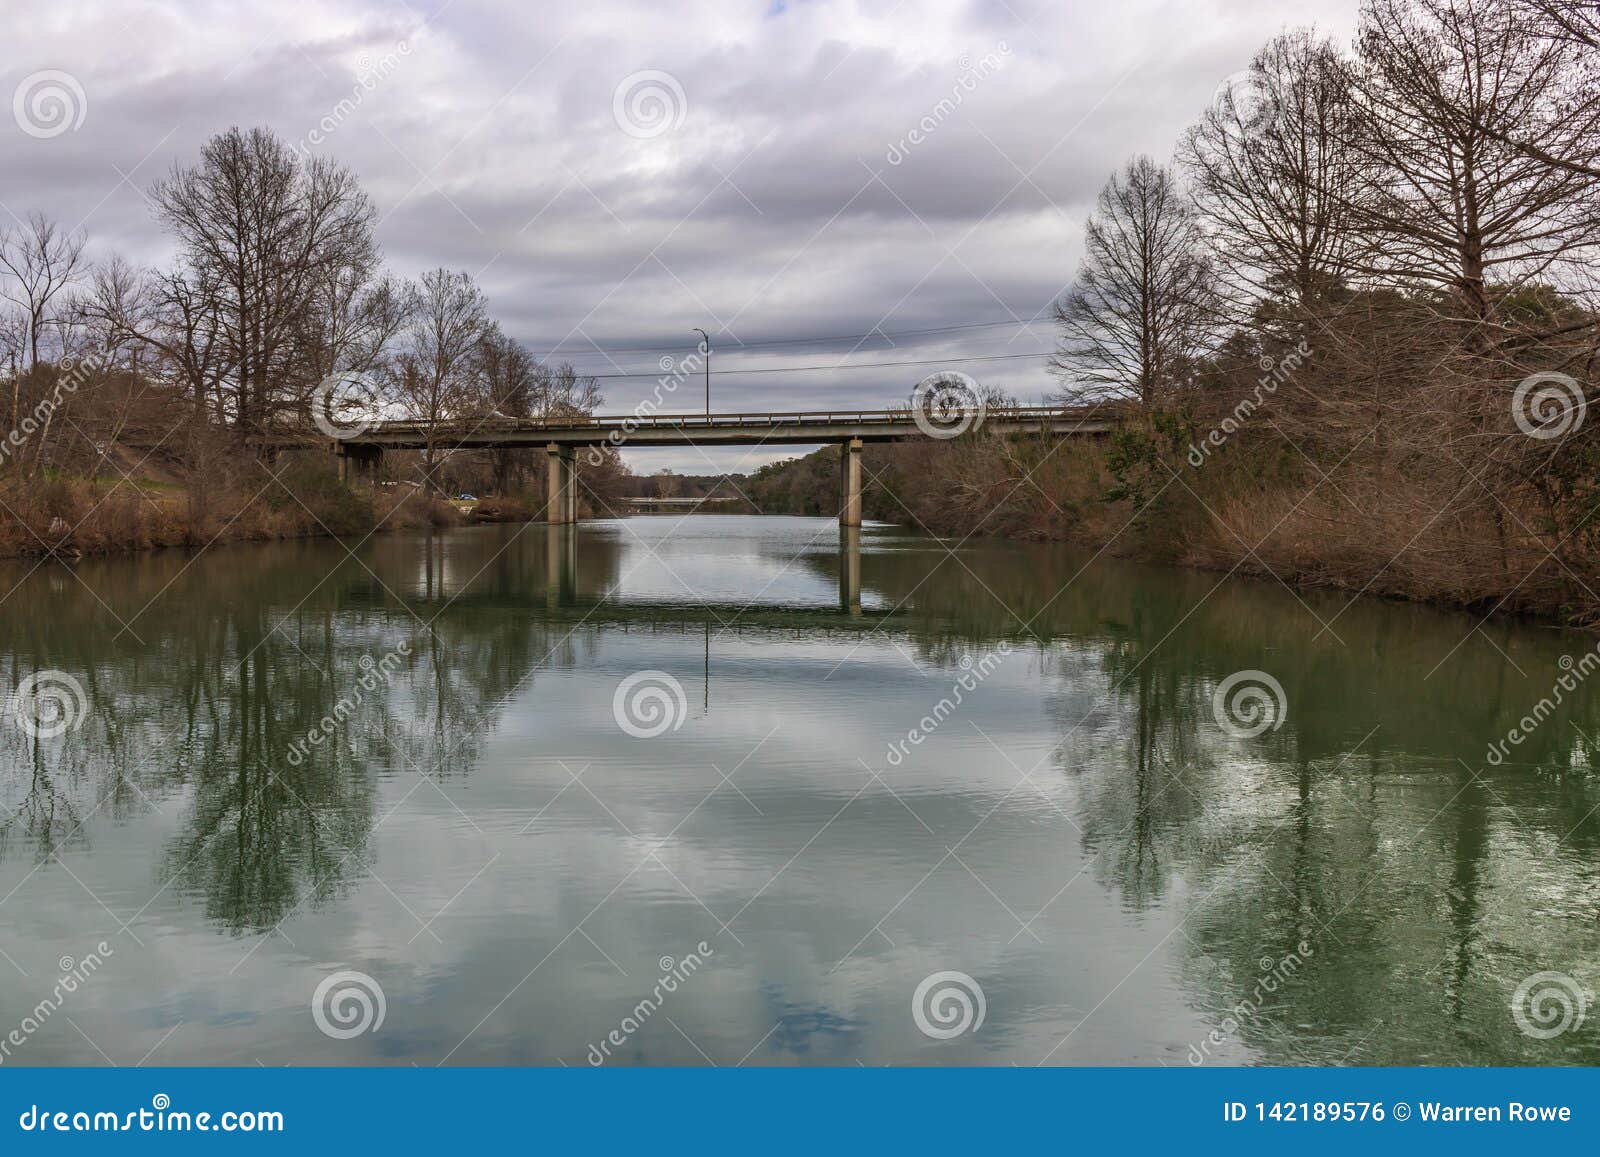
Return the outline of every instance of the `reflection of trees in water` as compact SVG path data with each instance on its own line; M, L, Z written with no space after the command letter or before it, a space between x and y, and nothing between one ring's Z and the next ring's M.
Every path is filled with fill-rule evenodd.
M959 563L933 544L863 555L863 587L892 603L911 598L914 646L932 662L1026 629L1043 640L1060 737L1055 763L1080 793L1073 809L1098 879L1139 911L1182 897L1180 932L1186 986L1216 1024L1245 1005L1234 1039L1278 1063L1563 1062L1600 1060L1600 1039L1589 1033L1536 1042L1517 1033L1507 1007L1512 987L1527 974L1551 968L1590 977L1600 971L1600 784L1593 775L1600 724L1600 688L1580 687L1498 767L1488 766L1485 752L1552 690L1560 656L1592 647L1592 637L1536 634L1497 620L1472 633L1473 620L1422 608L1290 593L1266 583L1220 583L1217 575L1162 571L1104 560L1087 570L1072 551L963 549ZM1230 673L1267 670L1283 685L1289 710L1283 727L1247 741L1227 738L1212 719L1211 692ZM1269 976L1304 940L1312 950L1287 984ZM1338 634L1322 631L1302 600Z
M1519 753L1542 767L1486 768L1484 749L1543 692L1538 677L1507 679L1508 664L1472 661L1441 667L1437 686L1420 678L1458 641L1454 621L1411 608L1359 606L1338 620L1343 646L1324 635L1310 616L1249 589L1246 600L1221 591L1205 604L1128 594L1125 617L1104 623L1099 694L1110 716L1085 739L1064 744L1062 765L1084 782L1080 819L1102 875L1135 907L1145 907L1181 878L1187 978L1198 1003L1220 1020L1242 1006L1236 1037L1276 1062L1557 1060L1600 1057L1600 1044L1569 1041L1556 1053L1517 1034L1506 1008L1510 985L1534 970L1591 968L1600 946L1592 925L1595 855L1600 785L1573 764L1572 723L1590 729L1598 707L1593 697L1573 699ZM1220 679L1244 669L1269 670L1283 685L1289 710L1283 727L1254 739L1229 739L1212 719L1211 694ZM1540 875L1566 910L1558 919L1527 904L1527 875ZM1271 973L1304 942L1312 948L1294 979L1280 984ZM1555 671L1559 649L1524 657L1530 670ZM1075 703L1063 731L1077 725L1083 710ZM1096 600L1102 610L1118 606L1106 591Z
M352 630L324 613L311 623L291 621L268 633L258 619L234 621L233 648L217 661L195 667L204 723L192 729L187 782L191 789L183 832L169 842L160 876L178 889L203 897L207 916L232 929L260 929L276 924L298 906L328 898L363 871L376 791L368 767L390 710L384 694L355 694L360 654L385 631L379 623L365 623L366 630ZM319 746L294 746L345 703L343 725Z
M22 729L11 715L14 690L23 679L39 670L64 669L83 689L85 702L93 705L103 700L120 707L126 689L120 672L84 660L64 665L37 635L17 649L0 649L4 671L0 718L0 857L6 856L14 839L21 838L33 851L37 863L47 860L66 847L87 845L86 822L92 817L120 822L147 809L140 778L145 770L139 754L144 722L123 709L75 714L76 726L63 737L33 736ZM59 635L54 625L34 624L47 639ZM28 624L26 616L0 619L0 626Z
M1003 638L1032 637L1061 738L1053 772L1068 786L1096 878L1137 912L1180 900L1183 980L1195 1003L1217 1019L1252 995L1263 971L1307 941L1313 950L1294 981L1276 988L1235 1031L1236 1040L1274 1061L1600 1060L1600 1037L1589 1031L1542 1043L1519 1036L1506 1013L1510 987L1536 970L1600 973L1600 788L1589 774L1600 709L1593 689L1569 697L1500 768L1484 768L1484 753L1551 687L1559 654L1581 644L1492 623L1490 643L1475 639L1435 670L1472 624L1418 608L1356 603L1324 634L1296 597L1275 587L1103 562L1048 548L984 545L953 560L939 547L873 550L862 561L863 589L914 609L887 627L930 663L952 665ZM552 615L545 527L377 539L351 561L335 543L289 543L81 564L76 574L145 640L134 639L79 582L47 565L7 601L31 613L0 616L0 666L7 690L32 671L60 668L81 681L92 707L78 731L41 741L0 725L0 856L20 841L42 860L102 823L180 807L183 827L165 846L156 881L200 898L210 919L231 930L259 929L337 894L369 866L381 775L462 776L471 768L499 705L545 668L581 664L597 633L582 617L615 584L624 548L601 538L581 543L575 573L556 580L576 604ZM1283 684L1290 710L1283 727L1253 740L1229 740L1211 719L1211 691L1229 673L1265 669ZM347 708L334 738L291 759L291 745L356 694L364 655L376 662L404 640L410 651L384 684ZM839 1029L819 1012L786 1008L797 1042ZM1305 596L1319 616L1331 619L1345 600Z
M0 654L9 690L31 671L64 670L82 683L90 707L79 727L55 738L32 739L10 725L0 728L0 856L20 837L41 862L66 841L85 842L93 824L182 807L182 828L163 851L156 885L200 897L208 917L233 930L269 928L298 908L327 900L365 873L382 775L458 776L472 767L499 705L543 666L571 666L594 640L570 626L482 611L479 599L543 606L543 574L520 552L467 536L412 551L387 547L356 562L334 545L290 543L190 557L174 552L81 567L84 582L50 583L48 570L26 580L12 598L46 613L0 618ZM116 614L147 643L118 630Z
M81 778L83 769L66 766L46 757L47 742L28 737L12 727L5 731L3 748L5 765L12 770L5 783L6 791L0 798L0 858L4 857L11 843L19 836L33 846L40 861L49 859L62 846L81 837L83 817L73 792L57 787L58 777L70 784ZM120 790L106 805L116 815L125 814L127 801Z

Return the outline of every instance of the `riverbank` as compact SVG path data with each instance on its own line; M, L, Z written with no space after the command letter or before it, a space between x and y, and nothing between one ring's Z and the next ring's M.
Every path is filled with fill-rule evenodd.
M1564 626L1592 628L1600 623L1600 576L1589 558L1531 528L1528 519L1481 502L1452 508L1449 493L1378 494L1360 477L1311 477L1243 471L1223 458L1196 469L1130 450L1127 439L1108 445L1074 444L1072 454L1061 454L1046 440L982 438L951 443L872 446L866 450L864 504L866 516L945 536L1063 543L1110 557L1274 580L1293 588L1340 590L1481 613L1510 613ZM0 557L113 555L156 548L350 535L487 522L522 522L539 516L536 500L484 498L470 512L407 487L352 487L315 465L249 477L250 485L186 486L181 481L46 479L0 488ZM837 449L829 447L737 480L767 514L833 515L836 501Z
M1283 446L1234 446L1195 465L1185 456L1185 427L1151 426L1096 443L979 435L948 442L869 446L864 454L864 508L867 516L949 536L1062 542L1112 557L1277 580L1293 588L1332 589L1482 613L1511 613L1565 626L1593 628L1600 623L1600 562L1587 521L1574 527L1485 486L1482 479L1396 468L1388 461L1330 459L1325 466ZM837 502L837 449L831 447L766 468L748 478L748 491L766 513L822 514Z
M0 491L0 557L56 556L66 558L122 554L164 547L204 547L220 543L281 540L460 525L469 519L455 507L412 488L352 489L327 470L265 474L251 486L196 486L134 479L102 480L44 478L30 482L12 481Z

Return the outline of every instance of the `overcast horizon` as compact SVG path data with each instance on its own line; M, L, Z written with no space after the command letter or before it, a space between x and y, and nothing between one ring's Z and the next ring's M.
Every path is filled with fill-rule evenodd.
M117 252L142 265L165 264L172 249L144 199L151 185L229 126L268 126L303 153L336 157L358 176L380 213L377 234L390 268L404 277L441 265L476 275L503 327L538 356L602 376L606 413L628 412L653 390L661 357L692 353L697 325L712 333L713 409L872 408L901 401L920 378L945 366L1034 402L1049 390L1050 306L1069 285L1081 253L1082 223L1107 176L1139 151L1164 161L1213 94L1281 27L1310 23L1348 43L1356 0L1321 0L1288 13L1278 4L903 3L632 4L611 0L578 10L452 0L406 4L65 3L15 22L0 79L14 106L44 87L64 95L70 126L0 133L0 209L9 221L37 209L85 230L95 259ZM626 450L637 472L746 470L800 451L763 448ZM696 375L665 408L699 410L704 387Z

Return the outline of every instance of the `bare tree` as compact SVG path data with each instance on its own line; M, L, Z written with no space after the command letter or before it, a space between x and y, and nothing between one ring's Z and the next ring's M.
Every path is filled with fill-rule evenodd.
M573 417L591 414L602 404L603 400L598 380L591 376L579 375L569 362L552 367L541 361L535 368L532 399L533 413L543 420L560 417Z
M423 465L427 485L438 490L435 472L438 457L435 426L444 421L478 411L484 401L477 372L481 346L489 322L485 297L469 274L439 268L424 274L411 294L405 346L396 360L395 375L398 396L412 418L428 425Z
M22 363L27 346L27 328L26 316L22 311L13 309L0 312L0 356L11 379L13 395L11 408L13 429L20 418L20 387Z
M1526 16L1534 20L1542 34L1568 40L1578 45L1600 49L1600 7L1591 0L1512 0L1513 5Z
M1170 170L1141 155L1108 181L1086 228L1085 255L1073 289L1055 308L1063 339L1051 366L1067 381L1059 395L1067 400L1107 393L1133 396L1147 404L1187 378L1204 346L1216 307L1212 273L1203 253L1203 238L1195 211Z
M1181 152L1210 233L1219 270L1251 300L1275 299L1305 314L1346 279L1357 240L1351 220L1357 174L1348 146L1352 114L1347 65L1331 41L1305 28L1275 36L1253 59L1246 82L1223 92L1186 136Z
M1600 7L1588 0L1507 0L1513 19L1521 20L1537 36L1550 41L1563 52L1565 76L1557 93L1541 114L1549 123L1530 131L1527 125L1514 131L1486 119L1478 125L1483 131L1546 164L1600 179L1600 165L1593 156L1591 136L1600 112Z
M404 286L380 272L375 250L362 263L328 267L314 275L312 290L298 338L308 380L312 385L335 373L364 374L377 370L388 347L407 322L408 301Z
M1496 313L1497 301L1573 257L1593 226L1593 180L1582 171L1600 157L1600 120L1591 120L1581 134L1547 114L1570 76L1568 46L1538 33L1501 0L1366 0L1359 37L1360 65L1355 74L1359 130L1353 137L1365 163L1368 195L1358 207L1358 221L1377 244L1369 272L1406 286L1445 291L1480 342ZM1564 155L1572 165L1550 164L1538 152Z
M22 228L0 232L0 265L10 276L10 283L0 279L0 295L20 308L25 329L24 342L29 368L39 363L41 345L50 329L61 322L59 295L83 276L84 233L68 234L42 212L30 212Z
M538 372L542 367L523 345L504 333L497 323L491 322L486 325L477 350L477 367L483 387L483 401L486 413L496 417L523 418L531 416L535 402Z
M95 271L92 287L78 309L88 324L98 330L105 346L126 345L148 354L141 362L143 373L189 401L183 415L198 427L212 424L221 428L227 421L224 382L232 367L217 288L195 280L197 274L179 269L157 272L139 271L115 255Z
M301 163L285 143L266 129L233 129L209 140L196 167L176 170L152 192L159 214L178 239L186 268L185 286L209 295L228 367L229 407L234 426L245 435L265 430L282 413L297 407L314 381L319 359L307 351L308 315L319 293L344 272L369 269L374 259L373 209L351 172L321 157Z
M503 332L498 324L490 322L480 342L477 357L485 414L490 419L517 419L529 417L533 411L539 365L526 348ZM517 491L525 475L526 451L502 447L488 451L492 491L502 495Z

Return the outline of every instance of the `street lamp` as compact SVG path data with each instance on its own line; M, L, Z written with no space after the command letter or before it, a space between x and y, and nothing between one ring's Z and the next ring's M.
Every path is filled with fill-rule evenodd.
M705 382L705 412L709 418L710 412L709 369L709 362L711 351L708 334L703 329L695 327L693 331L699 333L702 339L701 350L704 356Z

